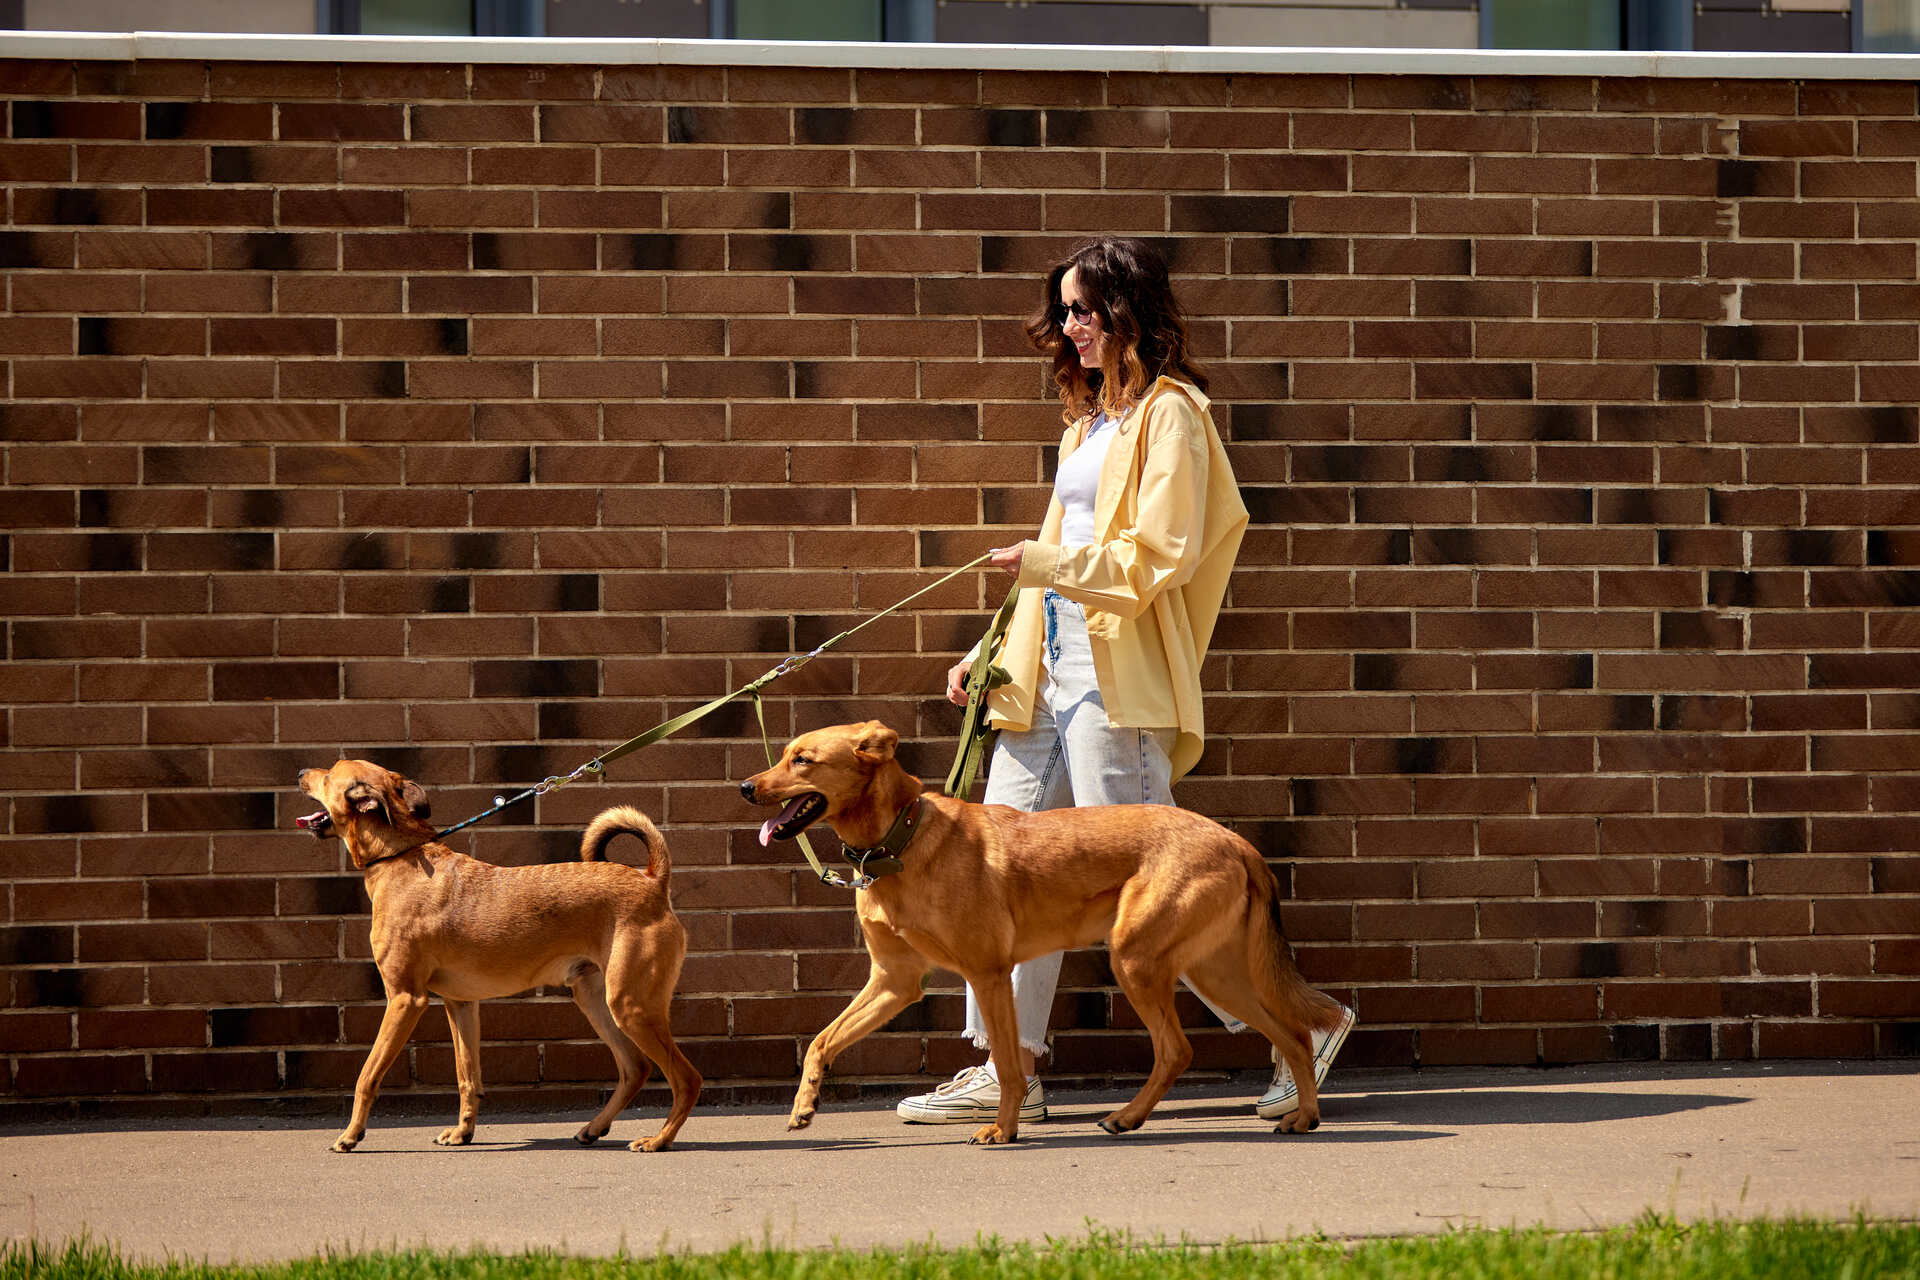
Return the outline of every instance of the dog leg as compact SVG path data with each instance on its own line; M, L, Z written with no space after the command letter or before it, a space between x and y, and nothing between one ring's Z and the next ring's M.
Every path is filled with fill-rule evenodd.
M812 1122L827 1069L849 1047L883 1025L921 997L921 981L928 967L927 962L894 933L861 921L871 962L868 980L849 1006L812 1040L804 1060L802 1078L788 1121L789 1131L805 1128Z
M1297 1092L1296 1109L1281 1117L1274 1131L1278 1133L1309 1133L1319 1126L1320 1116L1310 1034L1301 1030L1275 1039L1273 1043L1291 1071Z
M595 969L576 976L569 984L573 999L615 1059L617 1078L609 1100L599 1113L576 1132L575 1141L583 1146L590 1145L606 1135L614 1121L631 1103L648 1078L651 1068L645 1057L615 1021L607 1003L604 974Z
M1192 1061L1192 1046L1180 1026L1175 1008L1175 974L1169 969L1125 964L1116 957L1113 969L1117 980L1149 1031L1154 1051L1153 1069L1135 1097L1100 1121L1100 1127L1110 1134L1119 1134L1139 1128Z
M435 1138L438 1145L465 1145L471 1142L476 1125L479 1100L482 1096L478 1002L450 1000L443 997L452 1035L460 1097L458 1121Z
M1307 1134L1319 1127L1319 1084L1313 1080L1313 1027L1300 1019L1301 1000L1288 1000L1288 991L1256 979L1245 948L1226 948L1187 968L1187 981L1199 992L1273 1042L1273 1052L1292 1074L1298 1102L1272 1130L1278 1134ZM1309 990L1296 978L1291 981L1301 990Z
M1183 967L1172 954L1175 941L1180 937L1179 918L1163 894L1137 879L1122 892L1116 924L1108 940L1112 973L1150 1033L1154 1051L1153 1071L1134 1098L1099 1122L1104 1130L1113 1135L1138 1128L1192 1061L1192 1048L1178 1021L1174 1003L1177 979Z
M1017 1141L1020 1108L1025 1096L1026 1080L1020 1059L1020 1038L1010 970L996 973L965 975L975 994L989 1042L989 1052L1000 1087L1000 1100L995 1122L979 1129L970 1139L972 1145L998 1145Z
M703 1082L702 1076L672 1040L667 1012L664 1006L625 1020L623 1025L639 1048L660 1066L672 1089L672 1104L669 1114L659 1131L650 1137L630 1143L630 1150L649 1152L665 1150L670 1146L697 1101Z
M390 994L387 1007L373 1046L356 1084L354 1105L349 1123L332 1144L332 1151L343 1153L352 1151L364 1136L372 1106L384 1077L394 1064L428 1005L428 998L424 992L396 992Z
M653 1152L668 1149L696 1102L704 1080L672 1039L669 1011L685 952L685 933L676 920L668 919L645 931L616 938L605 977L608 1006L613 1020L637 1048L662 1069L672 1089L672 1107L660 1130L648 1138L631 1142L630 1150ZM636 1093L646 1074L643 1061L632 1088Z
M1187 969L1186 976L1196 991L1267 1038L1293 1074L1300 1101L1308 1104L1304 1111L1298 1107L1280 1120L1274 1132L1307 1133L1319 1126L1317 1087L1313 1082L1311 1028L1289 1021L1282 1003L1276 1009L1263 999L1249 974L1244 948L1225 949ZM1298 1085L1304 1071L1309 1088L1301 1091Z

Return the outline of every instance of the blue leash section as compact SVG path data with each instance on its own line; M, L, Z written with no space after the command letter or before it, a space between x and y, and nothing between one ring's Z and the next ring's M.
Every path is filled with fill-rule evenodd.
M758 690L795 670L876 621L903 608L952 579L983 564L992 553L985 553L829 640L804 655L792 655L743 686L631 738L593 758L566 775L551 776L509 797L496 796L493 806L464 821L436 832L435 840L441 840L477 824L531 798L537 797L586 777L603 774L609 764L634 751L664 739L740 697L752 695L762 730L763 745L773 763ZM825 871L802 834L799 840L809 861L824 883L851 885L836 873ZM962 741L962 752L967 750L967 741Z

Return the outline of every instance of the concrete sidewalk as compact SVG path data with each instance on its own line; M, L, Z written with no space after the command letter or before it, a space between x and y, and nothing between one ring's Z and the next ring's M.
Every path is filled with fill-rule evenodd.
M327 1151L340 1121L262 1119L13 1126L0 1129L0 1234L54 1241L83 1234L137 1256L245 1261L413 1245L592 1252L715 1249L744 1241L791 1246L965 1244L988 1232L1009 1241L1082 1236L1093 1226L1199 1241L1271 1239L1318 1231L1340 1237L1440 1231L1467 1225L1584 1228L1625 1223L1648 1209L1683 1216L1920 1217L1920 1076L1912 1064L1773 1064L1338 1073L1328 1082L1323 1128L1309 1137L1279 1137L1251 1114L1247 1087L1178 1086L1142 1131L1115 1139L1093 1125L1124 1094L1063 1093L1013 1148L970 1149L965 1128L904 1126L881 1103L829 1103L807 1132L786 1134L783 1109L697 1108L671 1153L632 1154L624 1144L658 1126L658 1110L628 1114L600 1146L581 1150L570 1139L583 1115L483 1115L473 1147L443 1150L430 1142L450 1118L376 1112L365 1143L351 1156Z

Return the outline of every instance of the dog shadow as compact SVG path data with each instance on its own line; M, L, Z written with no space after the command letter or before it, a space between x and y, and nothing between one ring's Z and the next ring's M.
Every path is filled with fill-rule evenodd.
M1323 1121L1313 1135L1272 1135L1270 1122L1253 1120L1247 1103L1239 1097L1178 1105L1177 1114L1183 1121L1232 1124L1233 1128L1214 1131L1185 1129L1163 1135L1158 1141L1244 1141L1260 1137L1304 1137L1315 1142L1364 1143L1415 1141L1457 1136L1456 1129L1467 1126L1591 1124L1660 1117L1745 1103L1750 1098L1715 1093L1674 1091L1644 1093L1595 1088L1554 1089L1498 1088L1449 1089L1425 1087L1339 1090L1323 1093ZM1052 1107L1054 1122L1092 1125L1124 1100L1124 1094L1090 1104L1070 1102ZM1097 1130L1068 1140L1094 1144L1115 1139ZM1121 1137L1128 1140L1154 1140L1152 1121L1143 1129Z
M1454 1126L1590 1124L1661 1117L1740 1104L1751 1099L1733 1095L1687 1092L1638 1093L1596 1089L1532 1090L1495 1088L1450 1093L1427 1090L1359 1093L1340 1096L1331 1102L1341 1120L1414 1125L1445 1124Z
M1643 1093L1601 1088L1437 1088L1425 1083L1417 1087L1325 1092L1323 1124L1310 1135L1275 1134L1272 1123L1254 1117L1244 1098L1187 1101L1131 1133L1109 1136L1096 1124L1130 1095L1063 1097L1053 1103L1049 1120L1023 1126L1019 1145L1098 1149L1121 1141L1158 1146L1286 1141L1360 1146L1454 1138L1464 1126L1591 1124L1660 1117L1748 1102L1749 1098L1714 1093L1674 1091ZM683 1134L673 1149L748 1153L802 1150L821 1153L964 1146L951 1127L904 1126L896 1135L839 1137L781 1134L762 1139L707 1139ZM583 1149L568 1136L497 1141L476 1140L468 1149L494 1152L578 1149L628 1153L626 1141L607 1139ZM769 1122L779 1123L780 1116L769 1111Z

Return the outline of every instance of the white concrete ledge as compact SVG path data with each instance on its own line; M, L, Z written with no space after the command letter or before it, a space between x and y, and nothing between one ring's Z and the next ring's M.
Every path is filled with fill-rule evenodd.
M1402 74L1456 76L1564 76L1746 79L1816 79L1920 81L1920 54L1817 54L1227 47L1070 46L614 39L345 36L137 32L127 33L11 32L0 36L0 58L99 60L154 60L635 65L732 65L786 67L1245 74Z

